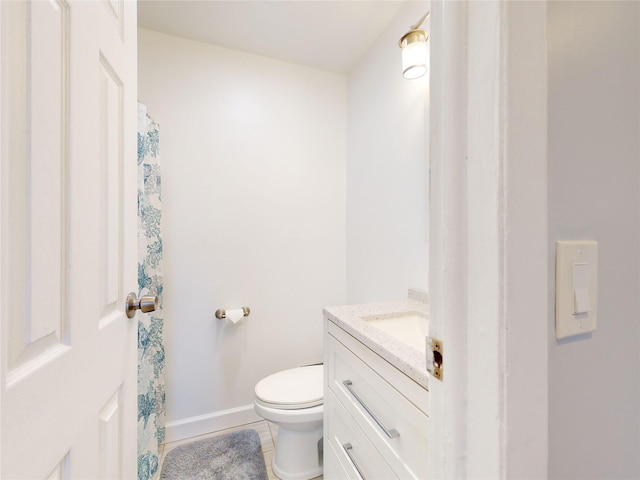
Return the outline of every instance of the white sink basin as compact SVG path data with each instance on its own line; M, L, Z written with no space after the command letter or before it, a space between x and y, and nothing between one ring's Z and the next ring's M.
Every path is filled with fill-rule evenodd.
M428 324L427 317L419 312L409 312L411 311L377 315L372 315L360 317L372 326L383 331L391 336L421 352L426 352L426 342L425 338L428 334L427 330Z

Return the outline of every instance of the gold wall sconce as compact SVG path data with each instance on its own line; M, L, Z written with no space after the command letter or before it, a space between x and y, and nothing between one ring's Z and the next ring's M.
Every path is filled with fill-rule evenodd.
M424 21L430 16L429 10L416 24L411 26L409 31L403 35L399 41L399 45L402 50L402 63L403 75L405 79L416 79L424 75L428 70L428 57L426 44L429 36L421 27Z

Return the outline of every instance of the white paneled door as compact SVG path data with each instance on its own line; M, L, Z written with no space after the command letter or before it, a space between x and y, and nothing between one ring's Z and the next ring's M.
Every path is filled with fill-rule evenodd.
M0 424L0 479L116 479L136 477L136 402L137 321L126 317L123 307L127 292L136 290L136 2L117 0L0 1L0 281L1 357Z

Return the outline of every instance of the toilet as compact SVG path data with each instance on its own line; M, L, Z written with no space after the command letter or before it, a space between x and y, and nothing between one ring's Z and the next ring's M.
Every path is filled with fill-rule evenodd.
M310 365L281 371L263 379L255 385L254 411L266 420L279 426L276 448L272 463L273 472L282 480L307 480L323 474L322 460L323 384L323 365Z

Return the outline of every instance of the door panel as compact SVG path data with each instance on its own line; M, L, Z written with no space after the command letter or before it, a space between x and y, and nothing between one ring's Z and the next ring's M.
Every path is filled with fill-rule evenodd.
M121 263L119 235L122 220L121 215L122 193L120 177L122 166L122 83L106 58L100 55L100 129L101 133L100 152L100 207L102 220L100 225L101 287L102 302L104 306L100 319L101 324L107 323L114 315L118 317L117 303L123 296L121 289Z
M126 317L123 307L127 291L136 291L136 3L113 0L91 1L54 0L0 3L1 126L0 131L0 313L1 319L0 478L136 478L136 373L137 321Z
M12 383L21 379L36 365L47 361L43 358L62 346L64 334L64 315L67 281L63 260L66 253L66 211L68 155L67 146L68 97L63 94L68 87L68 43L68 9L65 3L39 3L32 5L16 2L10 5L13 20L8 33L16 46L6 50L3 64L11 74L7 79L7 89L3 89L7 119L4 123L8 146L10 189L7 236L13 248L5 266L10 280L5 289L8 312L8 382ZM31 31L41 26L41 32L33 42L28 41Z

